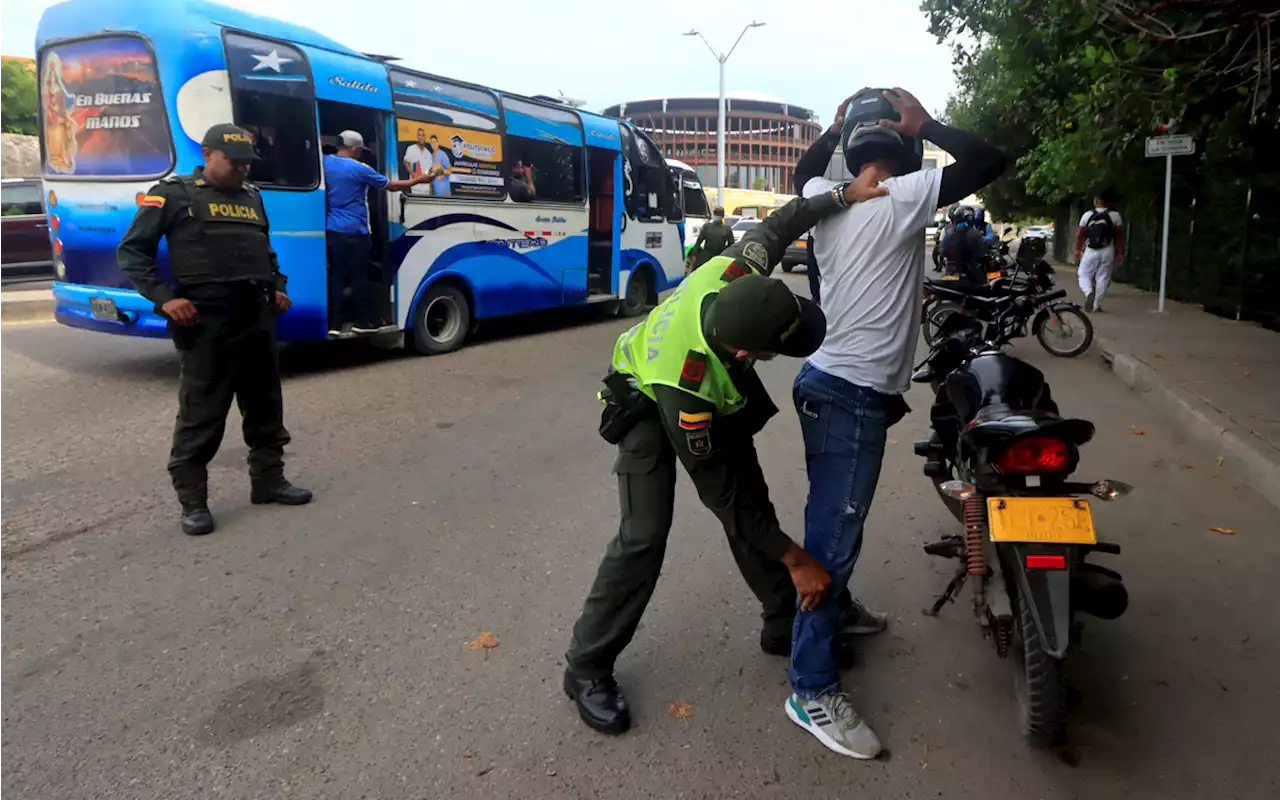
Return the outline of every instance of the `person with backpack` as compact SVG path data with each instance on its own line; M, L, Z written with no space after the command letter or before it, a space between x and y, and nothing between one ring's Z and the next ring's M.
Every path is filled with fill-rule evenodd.
M1113 265L1123 263L1124 245L1122 219L1119 213L1109 208L1113 200L1112 194L1104 189L1095 196L1093 209L1084 213L1081 218L1076 238L1075 253L1078 264L1078 278L1081 291L1086 295L1086 309L1093 312L1102 312L1102 300L1109 286Z

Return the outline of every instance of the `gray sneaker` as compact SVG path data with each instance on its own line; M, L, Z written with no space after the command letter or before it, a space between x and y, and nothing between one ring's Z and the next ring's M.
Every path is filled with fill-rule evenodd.
M1086 294L1084 307L1087 309L1093 309L1095 304L1095 292L1090 292Z
M880 740L853 707L846 693L837 691L825 694L815 700L802 701L793 694L784 704L785 713L795 724L808 731L826 747L836 753L854 758L866 760L874 759L880 754L882 747Z

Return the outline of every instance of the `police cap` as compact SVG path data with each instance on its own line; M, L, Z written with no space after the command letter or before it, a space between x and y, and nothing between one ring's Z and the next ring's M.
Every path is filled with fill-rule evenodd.
M215 124L208 129L201 143L203 147L221 151L229 158L235 160L259 160L260 157L254 146L253 135L246 130L230 123Z
M712 328L721 344L754 353L769 352L794 357L806 357L818 349L824 339L827 325L823 312L811 300L794 295L781 281L756 274L749 274L734 280L718 293L712 312Z

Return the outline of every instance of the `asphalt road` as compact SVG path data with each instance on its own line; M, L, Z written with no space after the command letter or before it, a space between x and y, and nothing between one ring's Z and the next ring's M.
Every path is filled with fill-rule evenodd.
M917 410L894 430L854 585L856 594L893 614L891 632L867 642L847 684L892 753L881 762L859 763L830 754L784 718L785 664L758 651L756 611L714 520L683 478L666 571L636 640L618 665L637 725L622 739L603 738L582 726L558 687L570 627L617 520L611 449L597 438L594 393L623 320L507 325L455 355L424 359L352 346L286 352L291 477L318 492L306 508L251 507L235 425L212 469L218 533L198 540L181 536L165 471L177 363L168 343L103 337L37 324L3 331L3 784L6 800L29 798L765 798L1262 798L1279 796L1280 614L1273 594L1280 557L1280 521L1275 510L1222 473L1214 453L1194 449L1090 357L1062 362L1023 342L1014 351L1046 370L1063 411L1095 420L1100 435L1086 447L1080 475L1129 480L1139 491L1097 511L1102 533L1126 549L1105 562L1125 573L1133 602L1118 622L1089 621L1071 670L1082 695L1067 748L1041 753L1024 747L1014 724L1011 675L960 603L931 620L919 611L942 586L950 565L924 556L919 546L954 526L921 473L910 443L926 431L928 398L917 388L908 399ZM786 399L797 362L778 359L761 369L783 411L758 441L780 518L799 537L805 490L798 425ZM482 630L498 636L498 648L472 652L467 643ZM673 700L693 705L689 720L667 716Z

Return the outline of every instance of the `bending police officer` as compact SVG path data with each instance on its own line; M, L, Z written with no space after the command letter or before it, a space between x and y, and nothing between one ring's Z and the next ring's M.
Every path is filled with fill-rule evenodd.
M850 204L885 193L869 182L842 185L819 197L792 201L747 234L743 240L692 273L647 319L618 338L605 391L600 435L620 449L614 469L618 476L621 516L618 535L610 542L572 635L563 686L587 725L606 734L622 733L631 723L625 700L613 676L614 662L632 638L658 580L673 517L677 459L689 473L702 501L721 521L740 572L763 606L762 650L788 656L797 604L813 608L828 591L829 578L813 558L783 532L771 502L752 438L777 411L752 365L780 353L800 358L816 350L827 328L822 312L810 301L796 296L781 282L766 277L791 243L821 218ZM852 634L883 630L883 618L856 605L844 590L846 629Z
M207 503L207 466L219 449L233 397L240 407L248 453L252 503L299 505L310 502L311 492L291 485L284 477L283 449L291 439L284 426L274 315L289 310L290 301L269 236L269 225L259 191L245 180L250 162L258 159L250 133L231 124L212 126L202 140L204 164L189 175L172 175L149 189L117 250L118 266L165 318L180 358L179 405L168 469L182 508L181 527L189 535L209 534L216 527ZM158 276L156 258L161 237L166 238L174 286Z

